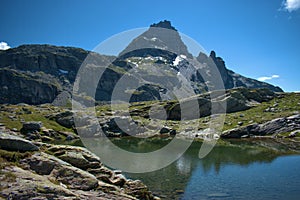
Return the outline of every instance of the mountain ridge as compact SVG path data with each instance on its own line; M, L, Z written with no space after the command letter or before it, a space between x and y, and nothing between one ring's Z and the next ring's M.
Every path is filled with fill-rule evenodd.
M133 93L132 101L143 101L167 99L172 99L172 95L164 85L158 86L155 80L161 80L160 75L154 72L155 68L166 70L164 84L182 84L177 79L178 73L182 73L190 83L195 93L198 94L207 91L210 83L204 80L203 74L213 80L213 77L209 77L210 69L214 64L220 73L225 89L229 89L238 87L253 88L267 88L275 92L283 92L282 89L276 86L240 75L227 68L223 59L217 56L213 50L208 56L201 52L195 59L188 51L187 47L182 41L180 35L170 22L165 20L156 24L152 24L147 31L143 33L132 41L122 52L119 57L103 55L89 51L80 48L49 45L24 45L6 50L0 52L0 87L3 88L0 92L0 103L24 103L33 104L50 103L62 93L65 92L72 93L73 85L80 67L86 60L87 57L91 57L95 60L91 63L102 67L91 67L88 69L92 71L95 79L100 68L107 66L97 86L95 99L99 101L110 101L113 90L119 80L131 70L138 70L144 75L139 78L133 77L126 77L136 83L146 83L144 87L134 89L138 92ZM42 88L33 87L29 84L29 80L36 79L34 83L44 85ZM200 63L204 72L200 71L193 64L193 59ZM32 95L32 101L24 94L19 91L27 91L27 93ZM21 74L20 76L9 77L16 73ZM46 85L44 82L43 79L48 80ZM133 89L128 87L123 91ZM48 82L56 84L49 85ZM170 33L172 37L168 37Z

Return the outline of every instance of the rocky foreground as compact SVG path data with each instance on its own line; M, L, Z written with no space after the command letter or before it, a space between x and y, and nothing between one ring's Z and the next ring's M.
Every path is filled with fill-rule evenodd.
M31 141L24 139L21 133L8 130L5 126L1 126L0 135L0 181L0 198L11 199L79 199L160 199L153 196L146 186L141 181L128 179L121 174L121 171L109 169L102 164L100 158L95 155L84 148L80 147L64 145L56 145L39 142Z

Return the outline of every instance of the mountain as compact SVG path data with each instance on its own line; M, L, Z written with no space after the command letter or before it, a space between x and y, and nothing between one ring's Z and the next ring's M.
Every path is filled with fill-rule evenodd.
M199 94L209 90L220 89L214 83L215 67L221 76L225 89L240 87L251 88L267 88L276 92L282 92L281 88L269 84L245 77L227 69L224 60L216 55L213 50L208 56L201 52L197 57L193 57L189 52L180 35L170 22L165 20L156 24L152 24L149 29L136 38L120 53L118 57L102 55L78 48L47 45L23 45L8 50L0 51L0 103L19 103L38 104L54 102L59 105L66 104L72 92L73 85L80 66L84 63L90 76L83 79L79 93L94 97L89 85L97 84L95 99L99 101L110 101L113 94L116 100L124 100L128 99L132 102L167 99L174 99L173 89L180 91L183 95L192 93L186 86L190 86L195 94ZM104 71L101 79L95 83L101 71Z
M187 47L183 42L177 30L172 26L170 21L165 21L160 22L156 24L155 23L151 25L149 29L133 40L120 54L121 55L125 54L134 50L147 48L160 49L169 51L175 53L179 55L185 55L190 58L192 58L192 56L188 51Z

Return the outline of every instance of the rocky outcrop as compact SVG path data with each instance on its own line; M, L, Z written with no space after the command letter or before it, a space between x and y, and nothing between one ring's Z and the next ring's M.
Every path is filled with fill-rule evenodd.
M226 68L225 62L221 57L217 57L215 51L211 51L210 55L208 57L205 53L200 52L197 58L197 60L201 63L206 64L209 66L211 66L213 62L217 68L220 74L224 84L225 89L238 88L236 87L255 88L267 88L275 92L282 92L284 91L280 88L267 83L263 82L253 79L245 77L230 70Z
M116 116L118 117L111 118L107 120L102 121L100 124L105 135L111 137L118 137L131 135L135 135L140 134L145 132L146 130L145 128L138 124L138 122L132 120L131 117L127 116Z
M18 151L22 152L29 151L38 151L39 149L38 147L28 140L24 139L20 137L11 135L3 132L0 132L0 148L5 150L14 151Z
M6 51L0 51L0 68L9 67L13 69L20 70L24 71L37 72L41 71L45 73L57 76L63 74L68 77L69 80L75 80L76 73L83 61L90 52L79 48L67 47L63 47L48 45L22 45L16 48L12 48Z
M47 117L51 120L54 120L59 124L62 126L66 127L67 128L71 128L75 126L74 124L73 113L74 112L69 111L65 111L60 113L54 114L53 114L50 116Z
M11 103L15 104L18 103L39 104L51 102L55 99L61 89L60 85L57 83L56 78L42 73L32 74L32 73L6 68L0 68L0 103Z
M298 130L300 129L300 116L299 114L297 115L293 115L293 116L274 119L268 122L261 124L253 124L242 127L229 130L223 132L221 136L223 138L239 138L243 137L260 136L274 135L275 136L278 134L283 133L287 133Z
M68 101L65 99L69 97L72 92L72 85L75 79L77 72L87 55L94 58L95 62L101 66L105 66L113 61L114 57L110 56L103 56L99 54L92 53L79 48L54 46L50 45L21 45L21 46L3 51L0 52L0 95L0 103L14 103L12 104L22 103L35 104L50 103L56 100L54 104L65 105ZM58 95L63 94L63 99ZM57 101L56 97L60 97Z
M1 157L1 171L0 175L1 185L1 189L0 193L1 197L9 199L74 199L123 199L142 199L146 200L157 199L141 181L130 180L123 176L120 171L113 171L104 166L101 162L100 158L95 155L84 148L80 147L60 145L51 145L43 143L37 143L44 151L38 151L32 154L24 154L18 162L18 166L6 159L8 156ZM8 148L7 150L13 151L18 149ZM18 159L17 157L10 159Z
M173 102L169 102L165 107L168 115L168 119L173 120L181 120L181 110L184 109L186 113L190 113L190 115L185 117L189 119L195 119L201 117L209 116L211 113L211 102L215 102L215 106L222 106L226 103L226 110L223 109L215 109L218 114L218 110L222 111L226 111L226 113L229 113L246 110L260 103L264 102L269 101L275 97L277 94L267 89L256 89L236 88L238 89L227 90L225 95L217 95L208 93L191 98L184 101L180 103ZM193 102L197 102L199 106L200 113L195 113L195 107ZM215 99L211 99L211 97L215 97Z
M188 52L187 46L182 42L181 37L175 28L172 26L170 21L165 20L160 22L156 24L155 23L151 25L149 29L140 35L131 42L120 54L121 55L136 50L141 50L149 48L166 50L173 53L180 55L185 55L190 58L194 57Z
M176 28L172 26L170 21L166 20L162 21L158 22L160 23L155 23L151 25L150 26L150 27L154 27L163 28L170 29L176 31L178 30L174 29Z
M55 179L51 181L56 181L60 182L64 184L69 188L74 189L79 189L87 191L96 188L98 185L98 180L92 175L61 160L51 155L41 152L34 154L30 157L20 161L24 169L29 169L40 175L49 175L51 179Z
M40 131L43 125L42 126L42 122L30 121L32 122L24 122L23 124L22 131L26 132L35 131Z

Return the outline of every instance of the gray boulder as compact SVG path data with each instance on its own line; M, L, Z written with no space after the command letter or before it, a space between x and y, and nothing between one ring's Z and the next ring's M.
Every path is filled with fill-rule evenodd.
M59 113L49 117L49 119L54 120L59 124L62 126L67 127L65 128L70 128L74 127L74 125L73 112L69 111L64 111L66 112Z
M171 128L165 126L161 128L160 133L161 134L165 134L170 132L171 130Z
M73 165L74 166L84 170L91 168L91 169L99 167L102 165L100 159L94 154L88 151L84 148L72 146L57 145L47 149L55 155L60 159Z
M25 139L15 136L10 135L5 133L0 133L0 145L1 149L2 149L10 151L18 151L22 152L29 151L35 151L39 150L39 148L31 142Z
M61 182L69 188L72 189L78 189L86 191L96 188L98 184L98 180L91 174L73 166L51 155L44 153L36 153L30 157L22 160L20 162L28 167L35 172L40 175L49 175L53 181Z
M32 122L27 122L23 123L22 131L25 132L36 131L40 131L43 125L42 126L42 122L30 121Z

